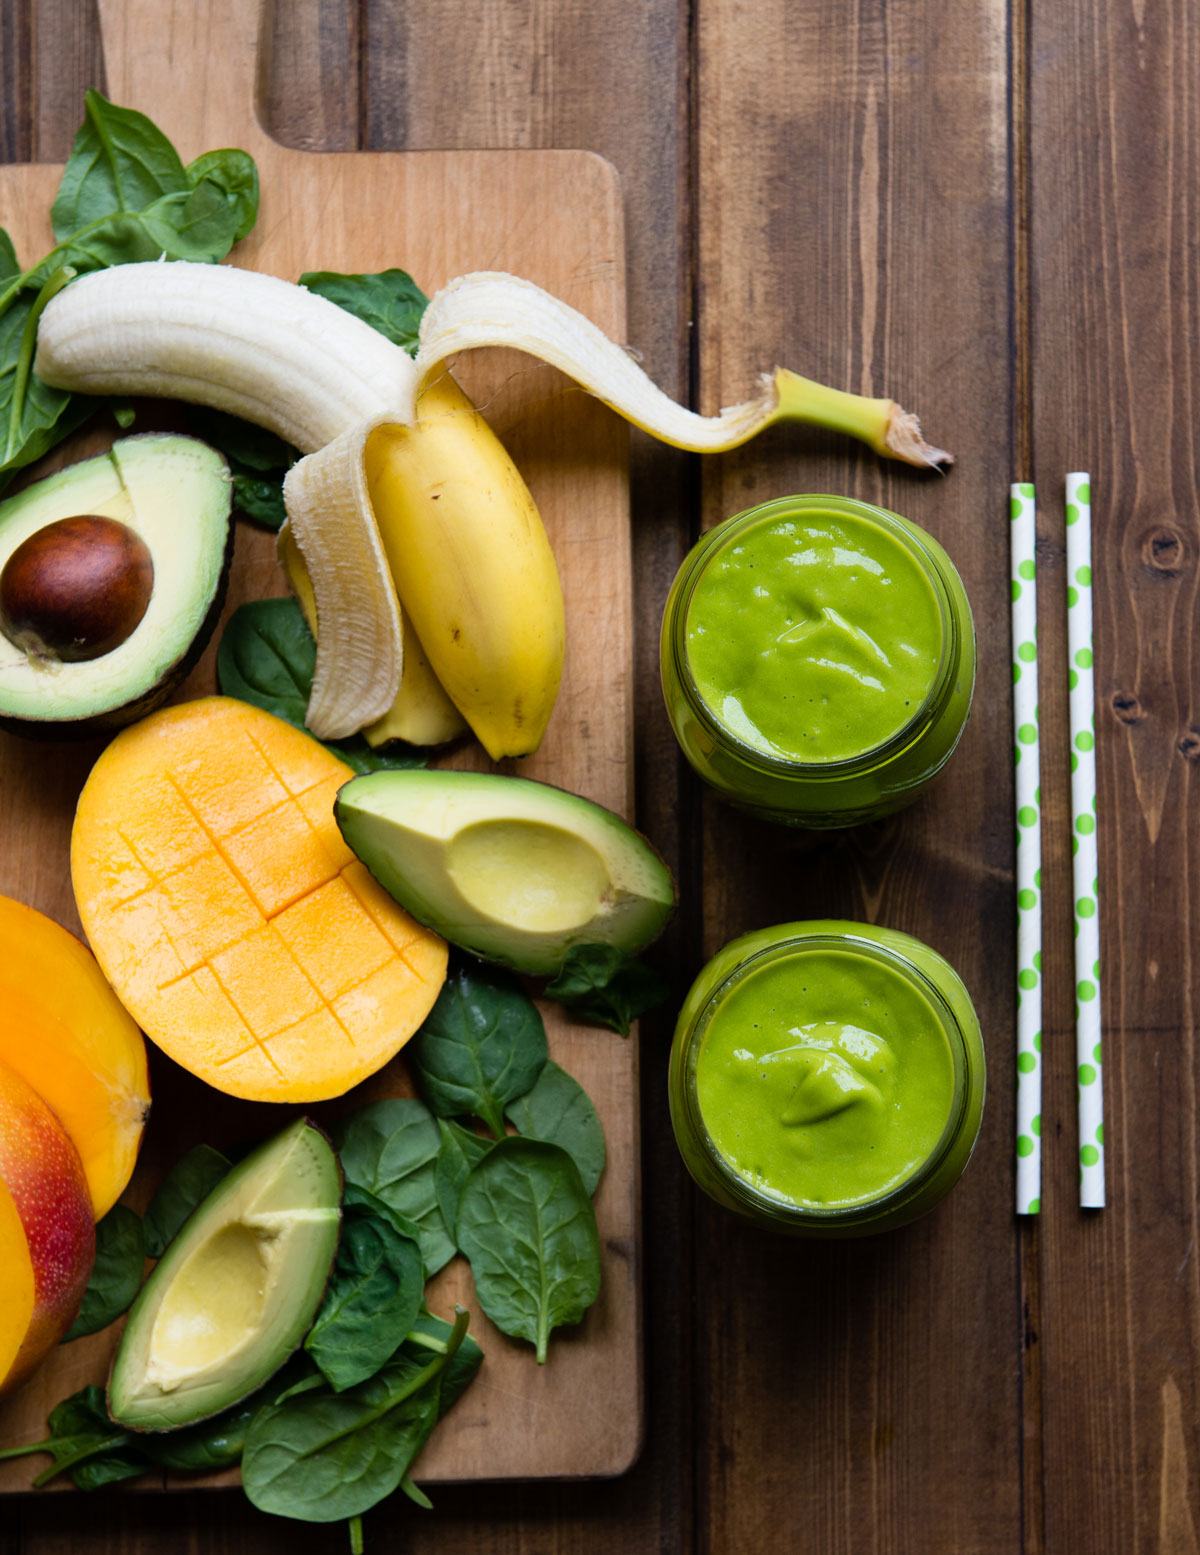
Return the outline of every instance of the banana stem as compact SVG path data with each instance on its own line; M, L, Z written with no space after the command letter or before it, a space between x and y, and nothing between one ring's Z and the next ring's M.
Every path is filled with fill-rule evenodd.
M882 456L925 467L954 463L951 455L926 443L921 437L918 419L890 399L873 399L828 387L779 367L774 378L778 401L771 419L777 421L796 421L819 425L857 437Z

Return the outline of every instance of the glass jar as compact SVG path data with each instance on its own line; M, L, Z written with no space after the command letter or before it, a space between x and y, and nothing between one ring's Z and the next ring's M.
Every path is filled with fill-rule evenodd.
M938 542L914 524L881 508L835 495L800 495L766 503L734 516L706 533L685 558L669 593L661 633L661 674L668 714L684 754L701 778L734 805L773 821L809 827L842 827L894 811L915 799L949 760L966 724L973 692L977 651L971 610L959 575Z
M768 1228L799 1235L837 1237L889 1230L911 1221L937 1204L961 1176L979 1133L985 1087L985 1059L979 1023L966 988L946 960L922 942L897 931L839 919L787 923L748 934L726 945L701 971L681 1008L670 1058L669 1099L676 1140L691 1176L713 1200Z

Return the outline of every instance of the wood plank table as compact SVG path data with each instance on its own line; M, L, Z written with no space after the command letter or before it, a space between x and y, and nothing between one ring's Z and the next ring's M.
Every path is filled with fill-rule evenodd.
M983 1017L993 1081L978 1155L950 1200L912 1229L874 1241L826 1246L778 1241L735 1223L690 1188L667 1128L664 1069L671 1014L644 1022L642 1069L647 1438L640 1464L613 1483L443 1487L432 1515L391 1507L367 1516L368 1549L460 1555L623 1555L654 1550L722 1555L1194 1555L1200 1547L1200 1311L1196 893L1200 872L1197 446L1200 216L1200 12L1190 1L782 0L291 0L276 7L262 115L278 139L307 148L591 147L623 175L629 243L629 338L662 386L706 411L743 396L755 372L778 361L830 382L898 394L960 463L944 480L882 464L841 439L783 428L736 455L703 464L638 440L634 460L639 820L678 867L684 908L659 957L680 994L706 955L739 931L788 918L844 914L904 927L942 950L964 975ZM788 833L739 818L702 795L678 759L657 691L657 622L672 572L698 528L754 501L796 490L842 491L904 511L943 540L962 572L976 611L982 662L974 716L953 766L933 795L895 820L828 838ZM1089 1215L1077 1209L1068 773L1047 759L1043 810L1046 835L1044 1213L1023 1225L1012 1215L1013 897L1006 498L1016 474L1039 482L1044 730L1065 722L1062 473L1091 470L1096 534L1097 735L1103 884L1109 1208ZM342 1531L258 1518L236 1494L23 1498L0 1508L0 1555L340 1551ZM61 160L88 84L104 85L94 7L85 0L0 0L0 158Z

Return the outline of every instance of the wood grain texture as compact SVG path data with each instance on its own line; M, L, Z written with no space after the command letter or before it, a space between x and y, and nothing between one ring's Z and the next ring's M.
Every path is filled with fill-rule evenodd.
M282 148L265 135L255 118L257 0L161 5L158 0L102 0L108 86L117 100L149 112L189 159L207 146L237 143L254 150L264 188L259 226L238 252L239 263L291 278L311 268L372 272L404 259L431 290L469 269L503 266L548 286L618 336L624 328L621 210L612 170L592 153L482 151L365 156L355 153L318 156ZM593 1096L605 1128L609 1164L595 1201L604 1257L603 1294L578 1332L556 1343L542 1369L477 1315L473 1322L488 1356L484 1374L424 1454L428 1480L620 1474L637 1454L641 1433L637 1043L595 1029L572 1027L556 1006L545 1011L552 1050ZM631 604L624 430L608 412L550 371L485 352L462 366L461 380L489 415L530 483L558 558L567 609L566 663L558 707L541 749L520 767L628 814L632 809ZM65 865L74 794L98 749L31 745L6 735L0 743L0 820L6 840L0 888L76 927ZM278 1112L229 1105L164 1066L155 1066L156 1121L148 1136L136 1194L193 1138L232 1139L278 1127ZM37 1436L50 1404L102 1371L109 1338L63 1348L0 1413L0 1439L7 1445ZM50 165L0 168L0 218L23 255L49 248L48 210L60 172ZM283 591L271 536L241 532L226 614L244 599ZM435 1286L435 1311L470 1298L469 1278L462 1263ZM409 1089L400 1060L355 1093L356 1101ZM214 689L214 644L183 690L192 696ZM0 1470L0 1486L28 1484L29 1463ZM446 221L445 211L471 210L471 223ZM219 60L203 41L213 36L227 40Z
M300 149L586 145L620 169L629 228L629 338L665 387L715 409L774 359L842 384L895 391L961 459L945 480L925 480L798 428L706 469L634 440L637 804L642 823L680 864L687 905L664 959L679 984L717 943L744 927L837 910L914 930L956 961L981 1009L993 1075L984 1135L963 1183L930 1220L885 1241L829 1250L768 1241L733 1225L691 1195L666 1128L662 1072L668 1020L642 1033L649 1444L637 1469L612 1485L446 1486L431 1519L372 1514L367 1547L469 1555L625 1555L626 1551L907 1555L1193 1555L1199 1535L1196 1014L1197 525L1195 427L1197 20L1189 0L1048 3L685 0L308 0L277 5L265 91L273 134ZM843 838L801 838L737 819L682 780L658 697L655 635L660 605L691 528L787 489L842 490L893 505L937 533L962 570L977 613L983 667L971 728L944 781L915 811ZM1046 986L1045 1214L1018 1231L1011 1216L1011 842L1003 499L1014 474L1039 480L1043 661L1059 663L1065 624L1060 476L1080 466L1094 474L1110 1208L1088 1218L1076 1209L1067 771L1046 754ZM6 1501L0 1527L2 1555L162 1555L183 1548L223 1555L341 1548L341 1533L253 1517L235 1496L111 1497ZM58 159L70 143L83 84L103 78L92 0L0 0L0 157ZM1065 687L1046 671L1042 728L1064 727Z
M1196 429L1200 388L1196 343L1197 250L1200 245L1200 16L1179 1L1155 7L1106 3L1033 9L1030 24L1031 435L1046 581L1041 626L1050 664L1066 664L1063 473L1086 468L1092 474L1106 1136L1109 1206L1100 1214L1076 1209L1077 1136L1074 1082L1068 778L1064 755L1044 776L1044 814L1058 842L1046 884L1060 905L1047 925L1046 1051L1058 1056L1048 1074L1046 1125L1053 1143L1045 1198L1055 1232L1041 1237L1045 1549L1065 1555L1194 1551L1200 1504L1200 1272L1197 1267L1197 882L1200 878L1200 836L1196 826L1200 748L1200 533ZM1048 677L1043 716L1065 725L1066 687L1062 671Z
M1008 111L1007 11L997 0L933 6L770 0L752 7L724 0L699 8L699 400L704 411L743 398L756 372L779 360L807 375L859 391L891 394L920 413L926 432L961 461L947 477L924 477L803 429L784 429L704 469L705 522L790 491L841 492L891 507L930 529L957 563L973 605L981 652L975 714L945 775L919 804L892 820L839 835L792 833L705 805L705 951L752 927L831 914L904 928L941 950L964 977L981 1015L993 1078L977 1155L951 1197L929 1218L897 1235L846 1244L792 1243L735 1223L703 1202L697 1203L697 1301L704 1318L697 1351L702 1548L725 1555L741 1550L1003 1555L1021 1548L1019 1334L1011 1189L1011 816L1006 559L1002 501L1009 480Z

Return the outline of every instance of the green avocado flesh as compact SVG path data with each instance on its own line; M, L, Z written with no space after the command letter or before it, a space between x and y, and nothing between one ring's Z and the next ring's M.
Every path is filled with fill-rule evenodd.
M226 1176L186 1222L157 1265L132 1307L115 1360L109 1386L109 1411L115 1421L137 1431L169 1430L209 1417L233 1405L265 1383L298 1346L315 1318L330 1274L339 1236L341 1172L328 1138L304 1118L254 1151Z
M531 975L557 973L572 945L603 942L632 953L660 933L675 906L675 885L665 863L645 839L613 813L585 799L540 783L496 774L412 769L380 772L353 779L339 791L334 813L347 843L386 890L418 920L461 948Z
M171 434L150 434L119 440L107 453L69 467L0 502L0 573L15 550L34 533L63 518L94 514L118 521L144 540L154 566L153 584L145 614L125 640L99 657L73 663L29 653L0 632L0 717L31 725L87 725L87 732L128 723L160 702L193 661L215 623L231 542L231 482L222 455L196 439Z

